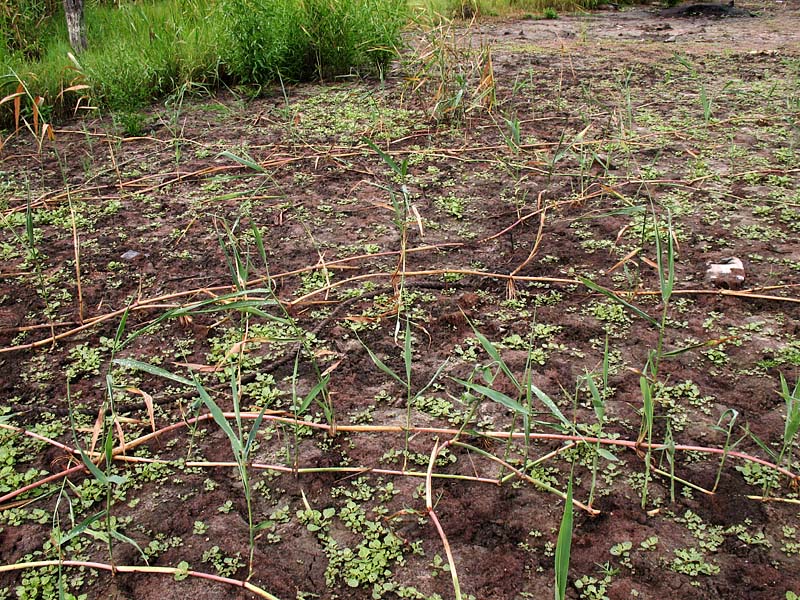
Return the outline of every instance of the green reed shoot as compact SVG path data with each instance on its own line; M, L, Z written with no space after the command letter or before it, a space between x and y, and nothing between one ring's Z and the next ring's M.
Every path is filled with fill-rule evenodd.
M599 440L595 445L592 463L592 478L588 505L592 507L597 481L598 463L600 457L610 461L618 461L617 457L613 454L602 448L599 439L602 435L602 431L605 420L605 405L606 395L609 389L608 384L610 360L608 337L606 337L604 349L601 377L601 388L599 389L594 379L594 375L590 372L584 377L590 392L594 412L597 420L595 435Z
M108 404L103 406L101 414L105 415L107 405L110 409L110 417L104 417L103 421L101 455L105 470L101 469L82 448L78 440L72 412L69 413L70 427L75 445L80 455L81 460L93 478L104 488L105 508L75 533L72 537L88 528L91 523L103 519L104 523L104 532L94 531L93 535L105 542L110 560L113 564L113 540L129 544L138 550L141 555L145 556L142 550L133 539L121 533L117 528L111 512L114 498L114 488L125 483L126 479L124 476L113 474L114 423L116 419L116 413L114 408L113 393L114 386L110 375L106 375L106 388ZM67 402L71 407L71 397L69 381L67 381ZM60 544L66 543L62 538Z
M484 380L488 385L477 383L471 379L464 380L453 377L451 379L465 388L470 394L486 398L503 406L513 414L512 431L515 427L517 418L521 418L525 435L525 453L527 457L529 438L532 424L553 428L562 432L574 431L573 423L565 417L554 401L542 390L533 383L532 360L532 349L528 354L525 371L521 380L514 374L495 345L487 338L470 322L473 332L484 350L492 360L491 364L483 369ZM503 373L516 390L517 394L516 399L491 387L497 374ZM558 422L531 420L534 412L534 399L537 399ZM512 442L510 437L506 446L506 453L510 452ZM491 369L497 369L494 374Z
M413 392L413 339L410 320L406 317L405 322L402 358L403 356L404 377L400 375L390 367L356 334L358 340L367 352L374 365L382 372L398 383L404 388L406 396L406 431L403 470L407 468L408 451L410 439L410 431L412 427L412 407L415 399L426 392L438 379L450 360L445 360L439 367L428 382L418 391Z
M671 425L669 420L667 419L664 443L664 457L666 460L669 468L670 488L670 502L675 503L675 484L676 480L675 471L675 443Z
M144 553L135 541L122 533L117 529L111 513L114 497L114 487L125 483L126 477L113 474L114 427L117 419L114 398L115 386L110 372L105 375L106 391L106 400L101 408L102 427L100 431L101 455L104 470L101 469L81 447L77 437L72 411L69 412L70 427L74 442L83 463L91 475L104 488L105 506L103 510L89 518L65 535L59 535L57 542L59 549L70 539L84 532L91 524L103 518L104 531L100 533L93 530L93 534L103 540L106 544L110 561L113 562L113 539L128 544L136 548L146 561ZM119 322L112 346L112 361L123 335L128 315L127 309ZM68 405L71 405L71 393L69 380L67 380L66 392ZM72 508L70 502L70 513L72 516ZM74 515L72 521L74 526Z
M510 118L504 117L503 119L508 129L508 133L501 130L501 134L509 149L513 154L518 154L521 148L521 126L519 118L516 115Z
M659 321L654 318L638 307L625 299L613 291L598 284L588 278L579 276L578 280L586 287L601 294L610 300L623 306L633 314L645 320L655 326L659 326Z
M555 172L556 165L561 161L574 154L576 148L582 146L586 134L591 127L591 123L574 136L571 140L567 140L567 131L563 130L561 134L557 145L552 155L548 161L548 182L550 182Z
M638 442L647 441L647 446L645 457L645 478L642 493L642 500L641 505L644 510L647 499L648 484L650 479L651 463L651 457L652 433L654 422L654 406L655 400L654 395L657 385L655 380L648 377L656 371L653 363L657 352L651 351L644 369L640 377L640 388L643 402L642 419Z
M397 287L397 318L394 337L395 341L399 336L404 297L408 236L409 219L411 214L411 195L407 185L409 161L409 156L398 164L391 156L382 150L371 140L363 138L364 143L374 150L378 155L391 170L400 182L400 200L392 187L386 186L380 186L389 194L394 212L394 222L399 234L400 240L399 258L395 274L399 280Z
M710 121L712 113L712 100L709 96L706 89L705 85L701 85L699 95L699 99L703 114L703 119L706 124Z
M739 413L736 409L730 409L725 410L718 420L716 425L712 429L725 435L724 451L722 455L715 479L714 485L710 491L715 492L719 484L723 468L729 452L735 448L738 444L746 435L741 438L732 444L731 441L732 434L738 418ZM723 427L723 422L727 422L727 426Z
M707 91L705 84L701 84L699 92L699 100L702 111L704 123L708 124L712 118L714 98ZM723 92L734 83L729 80L722 89Z
M239 244L234 232L238 227L239 221L238 217L230 227L225 219L215 220L215 224L221 223L225 235L224 238L218 229L218 238L220 246L223 251L229 269L237 290L241 291L245 290L249 279L250 263L249 253L245 251L244 256L239 249Z
M566 589L568 578L573 527L573 484L572 475L570 475L567 490L567 497L557 539L555 554L555 577L554 596L555 600L564 600L566 596Z
M653 207L653 214L655 234L656 258L662 307L661 319L658 325L658 338L656 350L650 352L644 368L640 377L640 386L643 402L643 418L639 438L639 443L646 438L648 446L645 455L645 480L642 495L642 508L646 507L647 493L651 467L651 458L652 432L654 421L655 394L657 389L660 363L664 355L664 346L669 304L674 289L675 275L675 261L674 232L669 211L667 215L667 228L665 234L668 242L664 250L658 218Z
M779 467L785 460L787 465L792 466L792 448L797 434L800 429L800 378L799 376L792 389L781 372L780 377L781 388L779 394L786 404L786 414L784 424L784 429L780 451L776 453L767 443L751 432L746 429L746 435L755 441L773 460ZM766 496L771 486L770 480L764 482L763 495Z
M554 401L531 381L531 377L527 377L521 382L513 373L502 357L496 346L470 323L476 337L484 350L503 374L507 377L519 394L518 398L527 398L529 394L533 394L559 423L540 423L564 431L572 430L573 426L572 422L566 418ZM523 418L526 428L529 427L529 420L532 414L530 408L522 404L519 399L514 399L503 393L489 387L453 378L472 392L477 393L503 405L510 410Z
M642 420L638 442L647 441L648 447L646 452L645 483L642 495L642 507L646 506L647 486L650 478L652 433L655 408L655 395L658 383L659 366L662 358L675 354L664 351L669 304L674 290L675 276L675 236L670 214L667 212L667 224L665 233L666 247L662 238L662 232L654 208L653 214L655 233L655 247L662 311L660 320L654 318L613 291L603 287L587 278L582 277L578 278L587 288L600 293L658 328L658 336L657 347L649 352L645 365L640 374L640 387L643 401Z
M674 230L672 226L671 215L667 214L667 228L665 234L667 239L666 256L664 251L658 219L653 212L655 232L656 260L658 269L659 285L662 304L662 314L659 329L658 342L654 365L652 363L654 380L657 376L659 364L662 358L669 304L674 289L675 275L675 263Z
M624 125L628 130L632 130L634 123L632 95L631 86L631 78L633 74L633 69L630 68L625 71L624 76L620 84L622 89L625 112L625 120Z
M254 520L250 479L248 467L257 434L260 428L266 409L265 405L247 432L241 418L241 362L230 373L230 385L235 425L234 431L219 406L208 393L198 378L193 375L191 380L160 368L140 361L128 359L113 359L114 364L150 373L195 389L199 395L200 403L208 409L218 427L224 432L230 443L242 485L246 503L249 534L249 575L252 576L255 538L258 528ZM196 314L235 311L242 317L246 331L250 317L257 317L284 325L293 325L293 320L273 315L263 309L268 306L285 310L282 305L274 296L274 291L271 287L246 289L251 264L249 251L241 252L234 232L239 226L238 218L232 227L222 220L225 237L220 232L220 242L237 289L236 292L167 311L149 325L129 335L126 344L165 320ZM259 252L265 256L263 242L257 235L256 244ZM316 398L316 393L303 403L305 407ZM243 346L239 352L240 359L244 350ZM117 343L122 335L119 330Z
M257 525L254 521L252 501L252 491L248 466L250 462L252 450L266 410L266 406L262 408L249 430L245 431L241 417L240 392L236 370L231 374L231 388L236 429L232 427L221 408L210 395L197 377L190 379L177 375L159 367L131 359L114 359L114 363L120 366L143 371L196 389L203 405L207 408L217 426L221 429L229 441L240 478L246 503L249 534L249 577L253 572L253 563Z
M302 399L298 393L297 384L299 377L299 369L301 353L297 352L295 358L291 381L291 389L292 399L291 408L296 420L308 410L312 403L316 403L322 410L327 423L331 426L335 426L335 415L328 389L330 375L320 375L315 359L312 363L317 373L318 381ZM287 456L291 461L291 466L297 469L297 454L289 445L289 436L287 436ZM296 422L292 431L291 442L296 450L299 443L299 426Z
M786 462L791 466L792 456L792 447L796 436L800 427L800 378L799 376L792 391L782 373L780 375L781 390L780 395L786 405L786 416L784 426L784 431L781 450L778 457L777 462L779 465L783 462L787 452L789 453Z

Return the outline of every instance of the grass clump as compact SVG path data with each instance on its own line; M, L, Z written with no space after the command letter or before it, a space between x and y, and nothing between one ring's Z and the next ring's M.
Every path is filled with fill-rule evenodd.
M260 83L282 79L292 80L325 79L348 74L352 71L382 69L394 54L400 31L405 22L405 8L403 4L390 0L311 0L262 3L251 0L222 0L224 60L231 74L239 81L245 83Z
M43 21L49 19L58 12L61 3L54 0L0 0L0 45L0 52L10 53L18 52L27 57L34 58L38 56L41 51L46 38L40 30Z
M149 4L129 4L115 8L100 6L86 14L90 49L79 58L86 81L91 87L91 95L103 105L113 109L129 110L144 105L153 99L165 96L193 82L215 85L220 79L220 63L215 44L219 31L216 9L202 0L183 3L172 0Z
M601 5L607 3L602 0L413 0L409 3L424 15L431 17L437 22L441 17L471 20L476 17L487 16L491 17L498 16L527 15L534 13L543 14L545 18L557 18L559 12L575 12L594 9Z
M52 0L4 0L12 4L0 5L0 29L5 33L6 43L0 43L0 93L4 96L24 92L19 103L6 102L0 109L0 124L8 125L36 110L45 121L90 106L129 111L181 90L213 87L225 83L263 84L283 80L327 79L356 72L381 70L394 55L405 20L405 4L389 0L287 0L264 3L247 0L153 0L141 3L100 4L86 5L88 49L76 57L71 54L63 13L58 8L28 7L14 20L13 10L22 11L22 3L48 2ZM25 18L37 14L36 31L28 31Z

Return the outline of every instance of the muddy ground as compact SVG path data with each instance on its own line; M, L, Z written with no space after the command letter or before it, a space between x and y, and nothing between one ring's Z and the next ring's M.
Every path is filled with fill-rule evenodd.
M3 227L0 242L0 389L4 428L0 433L0 562L79 561L130 567L177 567L249 582L279 598L451 598L455 594L443 539L452 552L462 596L482 600L550 597L554 583L554 554L570 478L576 499L567 598L784 599L800 593L800 519L797 442L785 444L787 403L781 396L781 375L791 391L800 376L800 160L800 10L796 2L745 4L754 17L677 19L646 8L408 32L409 48L383 79L354 79L276 89L184 94L146 111L69 122L40 150L31 136L15 135L0 155ZM0 598L56 598L61 591L88 598L255 598L252 592L185 573L121 572L53 565L0 573ZM230 441L209 413L197 386L223 411L243 410L242 439L258 424L247 462L254 527L252 574L249 570L248 504ZM746 280L708 281L707 264L741 258ZM657 238L667 274L670 238L674 247L674 292L665 306L658 275ZM647 455L642 373L650 375L654 412L649 440L662 446ZM77 445L96 458L101 474L84 471ZM113 466L97 454L106 439ZM593 404L589 373L603 402ZM149 371L114 358L158 366ZM602 446L579 439L599 435Z

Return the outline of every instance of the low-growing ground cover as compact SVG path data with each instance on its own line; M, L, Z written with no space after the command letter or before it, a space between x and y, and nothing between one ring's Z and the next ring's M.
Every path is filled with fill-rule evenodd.
M793 598L800 592L797 428L800 424L799 228L800 59L796 7L766 4L757 18L683 21L639 10L409 33L410 49L383 80L279 87L254 100L234 93L179 99L164 107L66 124L43 147L19 134L3 149L1 183L0 376L0 597L175 598L534 598L553 594L566 499L573 498L567 598ZM718 289L705 279L707 264L731 257L744 261L746 279L740 289Z

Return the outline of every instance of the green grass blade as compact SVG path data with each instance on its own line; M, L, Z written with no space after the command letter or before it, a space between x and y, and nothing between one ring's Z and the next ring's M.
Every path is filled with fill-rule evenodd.
M93 477L102 485L108 485L111 483L115 483L119 484L124 482L124 478L117 476L107 476L91 459L84 451L81 447L78 441L72 412L70 409L69 416L70 426L75 446L79 453L82 461ZM71 406L71 397L69 384L68 382L66 391L68 406Z
M255 222L252 222L251 227L258 252L261 259L265 268L268 266L268 262L265 247L263 241L263 237L259 228Z
M378 154L381 158L396 174L400 176L404 175L403 171L401 168L392 157L382 150L371 140L367 138L362 138L362 141L365 143Z
M228 158L259 173L266 173L267 171L262 166L257 163L249 156L239 156L227 151L223 151L217 156Z
M640 376L640 389L642 394L643 404L643 418L642 429L640 433L640 441L649 436L653 426L654 410L654 404L652 394L652 389L650 383L645 376Z
M108 485L111 478L107 478L105 473L101 470L93 463L88 455L84 452L82 448L77 447L83 463L87 468L95 479L102 485Z
M503 393L485 386L456 378L451 378L471 391L484 396L527 418L529 415L528 411L522 404Z
M601 447L596 447L596 451L598 455L610 462L618 462L619 458L615 455L607 450Z
M193 381L165 370L165 369L133 359L118 358L113 360L113 363L125 368L130 368L136 370L143 371L184 385L191 386L196 385Z
M128 544L134 547L140 554L145 563L149 565L148 561L147 556L142 549L135 540L119 532L116 528L112 527L109 531L109 534L114 538L121 542Z
M147 325L131 333L122 345L127 345L139 336L153 330L161 323L168 320L190 315L212 313L234 310L248 313L268 320L287 325L291 324L290 320L276 316L261 310L261 307L268 306L278 307L280 303L272 298L274 291L267 288L256 288L247 290L241 290L201 301L185 306L166 311ZM269 298L251 298L257 294L264 294L270 296ZM246 294L248 298L241 300L236 300Z
M661 238L661 232L656 214L653 211L653 216L655 232L656 257L662 301L665 304L669 302L674 286L674 233L672 227L671 220L668 216L667 233L667 273L665 277L664 268L663 245Z
M242 300L231 302L218 306L213 306L205 308L198 308L185 311L178 310L170 316L174 317L188 313L199 314L219 312L221 310L245 312L266 319L286 324L290 324L287 320L264 311L259 308L265 304L274 305L273 301L262 299L251 299L247 300Z
M258 415L250 428L250 432L244 445L244 450L243 452L244 460L248 460L252 448L256 440L256 435L258 435L258 430L261 429L261 423L264 419L264 415L267 411L267 407L265 406L259 411Z
M199 380L195 379L194 384L199 394L201 399L208 409L217 425L221 428L229 440L232 448L238 460L243 454L244 449L241 440L238 438L225 417L223 412L214 400L210 396L202 385Z
M28 195L26 203L26 216L25 220L26 228L26 235L29 247L33 251L35 248L35 239L33 221L32 210L30 200L30 195Z
M520 392L524 391L523 387L516 378L511 371L492 342L476 329L470 321L470 324L476 337L479 341L481 345L494 362L495 361L506 376Z
M587 374L585 378L591 394L593 408L599 423L602 424L604 419L605 404L591 374Z
M555 558L555 600L564 600L566 596L566 589L568 578L571 548L573 525L573 488L572 477L570 476L567 492L567 496L556 545Z
M779 456L770 446L770 445L762 440L758 436L748 429L747 430L747 435L768 455L773 462L778 462Z
M404 362L406 374L406 379L407 385L410 391L411 382L412 362L413 358L412 353L411 337L410 324L408 319L406 319L406 324L404 342Z
M782 373L780 376L782 396L786 404L786 415L784 435L784 447L790 446L800 427L800 396L798 393L800 390L800 378L795 386L794 390L790 392L788 384Z
M59 548L74 538L80 535L95 522L106 516L106 511L103 510L87 518L77 525L64 535L60 535L54 540Z
M320 379L317 383L309 392L304 399L297 411L298 416L304 414L311 404L317 397L327 386L329 382L330 376L327 375Z
M616 216L634 216L646 211L646 207L643 205L635 205L632 206L611 210L601 213L595 213L579 216L576 220L593 219L591 220L600 219L604 219Z
M124 312L120 320L120 322L117 328L114 340L114 347L115 351L118 348L123 335L129 314L130 310L130 304Z
M240 402L240 392L238 374L239 368L235 368L231 370L230 384L231 388L231 395L234 415L237 428L236 432L238 440L243 440L243 435L242 421L240 415L241 411Z
M697 349L717 346L728 340L734 339L738 336L730 336L725 338L709 340L665 352L661 353L661 358L672 358Z
M656 327L660 326L660 322L636 306L625 300L611 290L605 288L585 277L578 277L579 281L588 288L602 294L611 300L622 305L634 314L647 321Z
M241 290L232 293L219 296L167 311L160 320L178 317L184 315L210 313L226 310L238 310L244 307L277 306L278 302L271 298L253 298L252 296L259 294L266 294L271 295L273 291L265 288ZM273 319L288 323L288 321L280 317L269 316ZM247 299L236 300L243 295L248 295Z
M415 393L417 397L425 393L438 379L444 369L449 363L449 356L438 368L425 386Z
M531 390L545 406L553 416L557 418L566 429L572 429L572 422L566 418L551 398L543 391L531 382L529 384Z
M380 370L394 379L404 387L407 387L407 382L402 379L375 354L357 335L357 338L367 352L373 362Z

